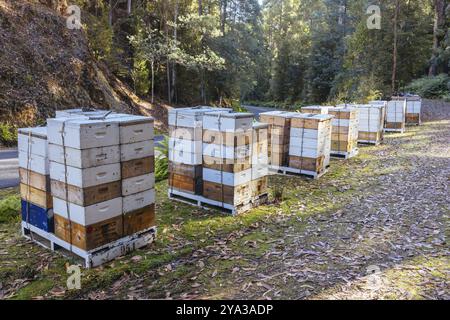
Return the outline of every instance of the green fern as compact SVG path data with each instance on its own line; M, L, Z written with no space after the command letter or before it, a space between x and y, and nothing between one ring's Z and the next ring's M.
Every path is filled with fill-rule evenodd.
M160 155L156 158L155 165L155 178L156 182L159 182L164 180L168 178L169 173L168 172L168 164L169 166L168 158Z
M168 160L169 156L169 137L165 135L164 139L154 148L159 152L159 154L156 158L155 163L155 178L157 182L167 179L169 174L168 172L169 162Z

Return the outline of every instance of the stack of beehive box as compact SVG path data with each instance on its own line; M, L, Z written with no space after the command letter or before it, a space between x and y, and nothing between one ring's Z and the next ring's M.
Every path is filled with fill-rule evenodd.
M301 108L301 113L312 114L328 114L328 110L335 107L331 106L306 106Z
M416 95L417 96L411 96L407 98L406 122L406 124L411 125L420 125L421 123L421 113L422 101L421 97Z
M254 123L253 126L252 157L252 197L255 201L259 200L268 193L268 184L269 166L268 147L269 125L264 123Z
M155 201L154 181L153 118L115 114L105 119L90 119L84 115L77 115L72 118L48 119L50 174L55 216L55 235L67 243L83 250L89 251L103 246L128 235L154 227L155 223L154 205Z
M268 140L269 165L273 167L284 167L288 166L289 149L289 145L291 121L292 116L296 115L296 113L280 111L273 111L260 114L260 121L269 124L269 142Z
M384 132L385 110L384 105L368 104L370 105L358 105L359 113L359 125L358 142L361 143L373 144L378 145L384 138Z
M358 109L351 107L339 107L329 109L329 114L334 116L332 123L331 153L332 156L348 158L355 156L358 152L357 146L359 126Z
M43 127L36 128L27 128L19 129L18 134L19 169L20 181L21 205L22 219L25 224L33 226L39 229L50 233L54 231L53 203L50 190L49 166L48 153L47 128Z
M398 132L403 133L405 130L406 111L406 107L407 103L405 97L400 100L393 100L388 102L386 108L386 113L385 132Z
M319 114L299 114L292 117L291 122L289 157L289 167L299 169L301 173L317 177L325 173L330 161L331 138L332 126L331 121L333 117L329 115Z
M216 202L215 205L225 207L224 204L230 205L234 209L252 202L252 170L251 157L253 133L253 115L249 113L235 113L209 112L204 115L203 120L203 197Z
M118 114L116 115L111 115L111 121L116 121L119 126L120 158L121 164L121 186L123 202L123 208L122 213L124 221L124 236L132 235L139 232L146 230L156 225L155 212L155 177L154 170L155 166L154 141L154 119L150 117L123 115Z
M210 107L196 107L194 108L188 108L172 109L169 113L169 186L170 188L169 193L176 191L194 195L201 195L203 191L203 117L206 112L210 112L214 110L227 112L231 109L214 109Z
M422 100L420 96L416 95L408 95L410 96L402 97L392 97L392 100L397 100L401 101L405 99L405 97L407 102L406 110L406 114L405 119L406 125L420 125L421 123L421 112Z

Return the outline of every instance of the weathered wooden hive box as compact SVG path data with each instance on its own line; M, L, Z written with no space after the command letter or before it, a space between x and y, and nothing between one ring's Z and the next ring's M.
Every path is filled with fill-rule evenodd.
M50 186L49 167L48 151L47 128L43 127L35 128L23 128L18 130L19 173L20 179L20 187L22 216L22 220L25 224L29 224L46 232L53 232L54 228L53 205Z
M269 152L269 165L279 167L288 165L290 132L291 124L291 118L297 113L281 111L273 111L260 114L260 122L269 124L269 140L268 144Z
M368 144L379 144L384 138L385 107L382 105L369 104L367 105L357 105L359 112L359 125L358 142Z
M387 102L386 113L385 132L398 132L402 133L405 131L406 117L406 106L407 104L406 99L403 98L402 100L394 100Z
M210 112L215 110L229 113L232 109L214 109L211 107L196 107L194 108L187 108L173 109L169 111L169 186L172 192L176 190L189 194L196 195L201 195L203 191L203 117L206 112Z
M329 114L333 116L332 125L331 150L331 155L340 157L349 158L356 155L358 150L357 147L359 124L359 117L357 108L347 106L343 108L339 106L335 108L329 109Z
M312 175L324 173L330 162L331 136L331 132L332 128L331 124L332 116L324 114L299 114L292 117L291 122L289 157L289 167L301 170L303 173Z

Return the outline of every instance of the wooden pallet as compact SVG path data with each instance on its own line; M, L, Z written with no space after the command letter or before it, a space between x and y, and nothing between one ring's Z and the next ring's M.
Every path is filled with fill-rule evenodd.
M321 173L317 173L317 172L299 169L289 167L279 166L270 166L269 169L271 173L283 175L289 175L304 176L309 177L313 179L318 179L328 172L328 168L327 168L323 171Z
M169 190L168 195L169 199L184 203L205 209L206 210L217 210L223 212L227 214L235 215L243 213L263 204L267 202L268 198L267 194L256 197L250 199L246 202L235 206L217 201L211 200L199 195L195 195L187 193L177 190Z
M125 237L111 243L95 249L87 251L83 250L71 245L63 240L56 237L53 233L49 233L35 227L24 222L23 221L21 226L23 236L37 244L53 251L62 253L64 255L82 259L86 268L93 268L113 260L118 257L126 254L132 251L145 246L155 241L157 233L156 226L130 236Z
M267 204L269 199L269 195L268 193L253 197L252 200L253 206L256 207Z
M383 142L379 140L378 141L372 140L358 140L358 144L369 145L373 145L377 146L381 144Z
M355 149L350 152L331 152L330 156L333 158L342 159L346 160L356 156L359 154L359 149Z
M385 127L384 132L393 133L401 133L401 134L405 133L405 129L404 128L402 129L396 129L386 128Z

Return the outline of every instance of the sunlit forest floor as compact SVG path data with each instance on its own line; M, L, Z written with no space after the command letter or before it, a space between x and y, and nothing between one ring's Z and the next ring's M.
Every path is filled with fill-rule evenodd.
M450 120L428 122L419 127L409 127L406 134L388 134L385 145L361 147L358 157L345 161L333 160L329 173L317 181L296 177L273 176L270 180L271 189L284 187L284 199L281 204L264 206L237 217L226 216L218 212L200 209L168 200L166 181L157 185L158 240L150 246L96 269L82 271L82 290L70 291L66 289L65 265L74 261L27 242L20 236L18 220L0 223L0 298L17 299L140 299L144 298L203 299L235 298L248 299L449 299L449 248L446 238L448 234L450 155ZM15 196L17 189L1 190L0 198Z

